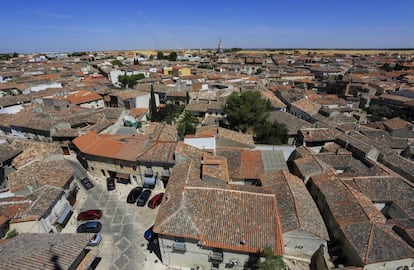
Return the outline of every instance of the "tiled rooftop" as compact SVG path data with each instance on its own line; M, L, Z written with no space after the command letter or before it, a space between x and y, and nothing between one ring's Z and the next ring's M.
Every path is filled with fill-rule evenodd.
M336 132L329 128L303 128L299 130L301 131L300 132L303 136L305 142L311 142L330 141L334 141L336 138Z
M202 245L211 247L249 252L255 252L262 249L266 246L271 246L277 255L283 252L281 231L275 197L271 194L256 193L223 188L205 187L200 186L196 187L191 185L192 181L199 179L199 166L195 163L178 164L172 169L170 180L171 184L168 185L163 201L163 206L159 211L156 218L154 230L159 233L181 237L192 238L200 241Z
M202 173L202 177L209 177L227 182L230 180L228 170L227 164L227 160L223 157L215 155L210 154L206 152L203 153Z
M354 180L359 191L361 192L371 199L371 201L391 201L399 206L406 213L409 218L414 218L414 187L412 183L406 181L401 178L386 176L379 176L377 177L355 177Z
M414 250L394 232L388 227L384 225L372 223L356 223L343 226L342 230L348 240L356 251L358 256L364 264L369 264L389 261L398 260L405 258L410 258L414 257Z
M300 229L302 229L315 235L325 240L329 240L329 236L322 218L317 207L302 180L286 171L280 170L270 175L268 175L262 179L262 185L265 187L270 187L271 189L276 195L277 202L283 233Z
M30 233L26 234L20 234L13 238L1 244L0 245L0 254L3 254L0 258L0 269L17 270L31 270L35 269L50 270L56 270L56 266L53 261L53 257L57 256L59 265L62 269L69 269L85 248L92 236L91 234L47 234Z
M304 98L292 103L291 106L293 106L309 114L309 115L313 115L317 114L319 110L322 106L319 104L309 99L305 98Z
M20 168L16 171L12 172L9 176L9 183L11 192L18 192L27 189L29 185L35 190L45 185L48 185L60 188L64 187L68 182L73 179L73 169L68 162L62 159L63 160L51 160L35 161L25 166Z
M21 140L17 139L12 142L10 146L17 151L21 151L21 154L14 159L12 163L16 168L18 168L34 160L41 160L53 155L62 155L63 153L61 147L56 143L50 143L34 141L27 140L23 139Z
M2 163L15 157L20 154L22 150L13 149L12 147L5 143L4 144L0 144L0 163Z
M353 192L332 173L325 173L311 177L311 181L318 187L325 198L331 212L338 224L342 226L353 223L369 222L371 218L385 222L385 220L380 218L380 217L384 218L382 214L372 205L365 204L366 200L358 200L364 195L360 194L356 197L357 193Z
M280 111L273 111L270 113L269 120L272 121L278 121L276 122L285 124L286 128L288 129L288 133L294 135L292 134L297 134L300 129L313 127L314 126L310 123L291 114L286 112Z

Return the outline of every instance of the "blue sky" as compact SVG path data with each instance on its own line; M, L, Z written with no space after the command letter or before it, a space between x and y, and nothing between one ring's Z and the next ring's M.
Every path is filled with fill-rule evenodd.
M217 0L203 1L197 0L165 1L161 0L133 1L102 1L82 0L41 1L3 0L0 4L0 52L81 51L139 49L215 48L220 37L224 48L238 47L243 48L414 48L414 1L410 0L305 0L290 1L262 0L251 1L245 0Z

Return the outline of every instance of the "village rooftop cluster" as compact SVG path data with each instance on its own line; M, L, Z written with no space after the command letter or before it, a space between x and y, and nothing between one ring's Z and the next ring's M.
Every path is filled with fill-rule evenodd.
M133 51L69 53L17 54L0 59L0 239L0 269L55 269L56 263L63 269L88 269L100 255L100 246L89 247L92 235L76 233L74 212L78 211L82 198L95 199L82 186L73 163L81 164L94 184L104 186L107 177L116 179L117 188L141 187L151 183L153 189L165 193L157 209L144 209L155 214L152 220L146 220L157 238L149 243L159 251L149 254L158 260L156 268L145 259L135 269L257 269L258 262L266 260L265 250L271 250L273 256L281 256L288 269L414 269L414 53L410 51L315 51L285 50L248 51L223 49L221 42L215 50ZM287 132L282 145L257 144L254 134L230 129L224 125L226 100L233 93L240 94L249 91L256 92L271 105L270 120L284 125ZM103 258L97 269L127 269L124 259ZM193 134L182 133L178 128L186 117L197 119ZM164 118L155 119L153 103L157 112L168 110ZM127 241L133 246L135 238L144 241L142 231ZM127 211L145 211L135 206ZM105 232L102 239L111 237L111 232ZM102 217L111 217L111 213L104 213Z

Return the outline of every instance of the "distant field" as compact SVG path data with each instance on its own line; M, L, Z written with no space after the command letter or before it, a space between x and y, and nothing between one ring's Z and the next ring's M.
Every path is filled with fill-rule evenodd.
M242 53L261 54L280 53L289 54L294 54L296 51L304 55L311 53L330 55L339 54L344 54L363 55L361 54L369 55L382 53L387 54L391 54L395 53L402 54L414 54L414 49L410 50L411 49L400 49L402 50L394 49L388 50L384 49L384 50L380 49L364 50L345 50L337 49L339 50L331 49L320 49L316 50L308 49L310 50L304 49L293 50L278 49L273 50L244 50L237 53Z
M414 55L414 49L377 49L358 50L358 49L353 50L337 49L339 50L331 49L276 49L268 49L264 50L242 50L235 53L242 54L280 54L278 53L287 54L291 54L298 53L302 55L306 55L309 53L313 53L327 55L341 54L364 55L370 55L382 53L385 54L392 54L396 53L401 54ZM145 56L149 56L152 55L156 56L158 51L168 54L174 50L128 50L128 53L135 54L141 54ZM180 50L180 52L185 52L190 53L195 52L199 52L199 50L193 50L189 49L187 50ZM112 53L117 54L117 51L113 51ZM214 51L216 49L210 49ZM202 51L207 51L206 49Z

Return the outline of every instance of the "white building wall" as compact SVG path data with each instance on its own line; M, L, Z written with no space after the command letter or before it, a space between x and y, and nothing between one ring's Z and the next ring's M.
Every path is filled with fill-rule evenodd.
M149 94L138 96L136 99L136 108L144 108L149 109L150 93L147 93ZM155 93L154 92L156 106L158 107L160 103L159 99L159 95Z
M99 100L93 101L85 103L79 104L80 107L96 109L104 108L105 107L103 99L101 99Z
M185 252L178 252L173 249L175 241L171 239L163 238L161 235L159 238L160 250L163 264L171 267L175 267L183 269L190 269L192 268L197 269L198 266L200 270L201 269L212 269L212 264L209 260L209 256L213 254L212 248L203 248L203 247L191 242L185 242ZM242 270L244 265L248 261L249 257L248 254L223 251L223 261L219 265L218 270L224 270L229 269L224 266L231 261L237 262L237 264L231 268L234 270Z
M117 69L110 71L109 75L108 73L109 80L110 80L112 84L118 84L119 80L118 82L118 76L123 75L124 75L124 72L120 70L115 70Z
M301 259L308 260L310 261L312 256L319 248L322 244L326 245L326 241L310 233L303 230L297 230L289 232L283 234L283 241L285 245L285 255L291 257L295 257Z
M62 84L58 83L54 83L50 84L42 84L35 86L30 87L30 92L37 92L51 88L62 88Z
M15 114L19 112L23 109L23 106L21 105L16 105L12 106L3 108L0 109L0 114Z
M199 149L215 149L216 145L216 141L214 136L210 137L185 137L184 139L184 143L195 147Z

